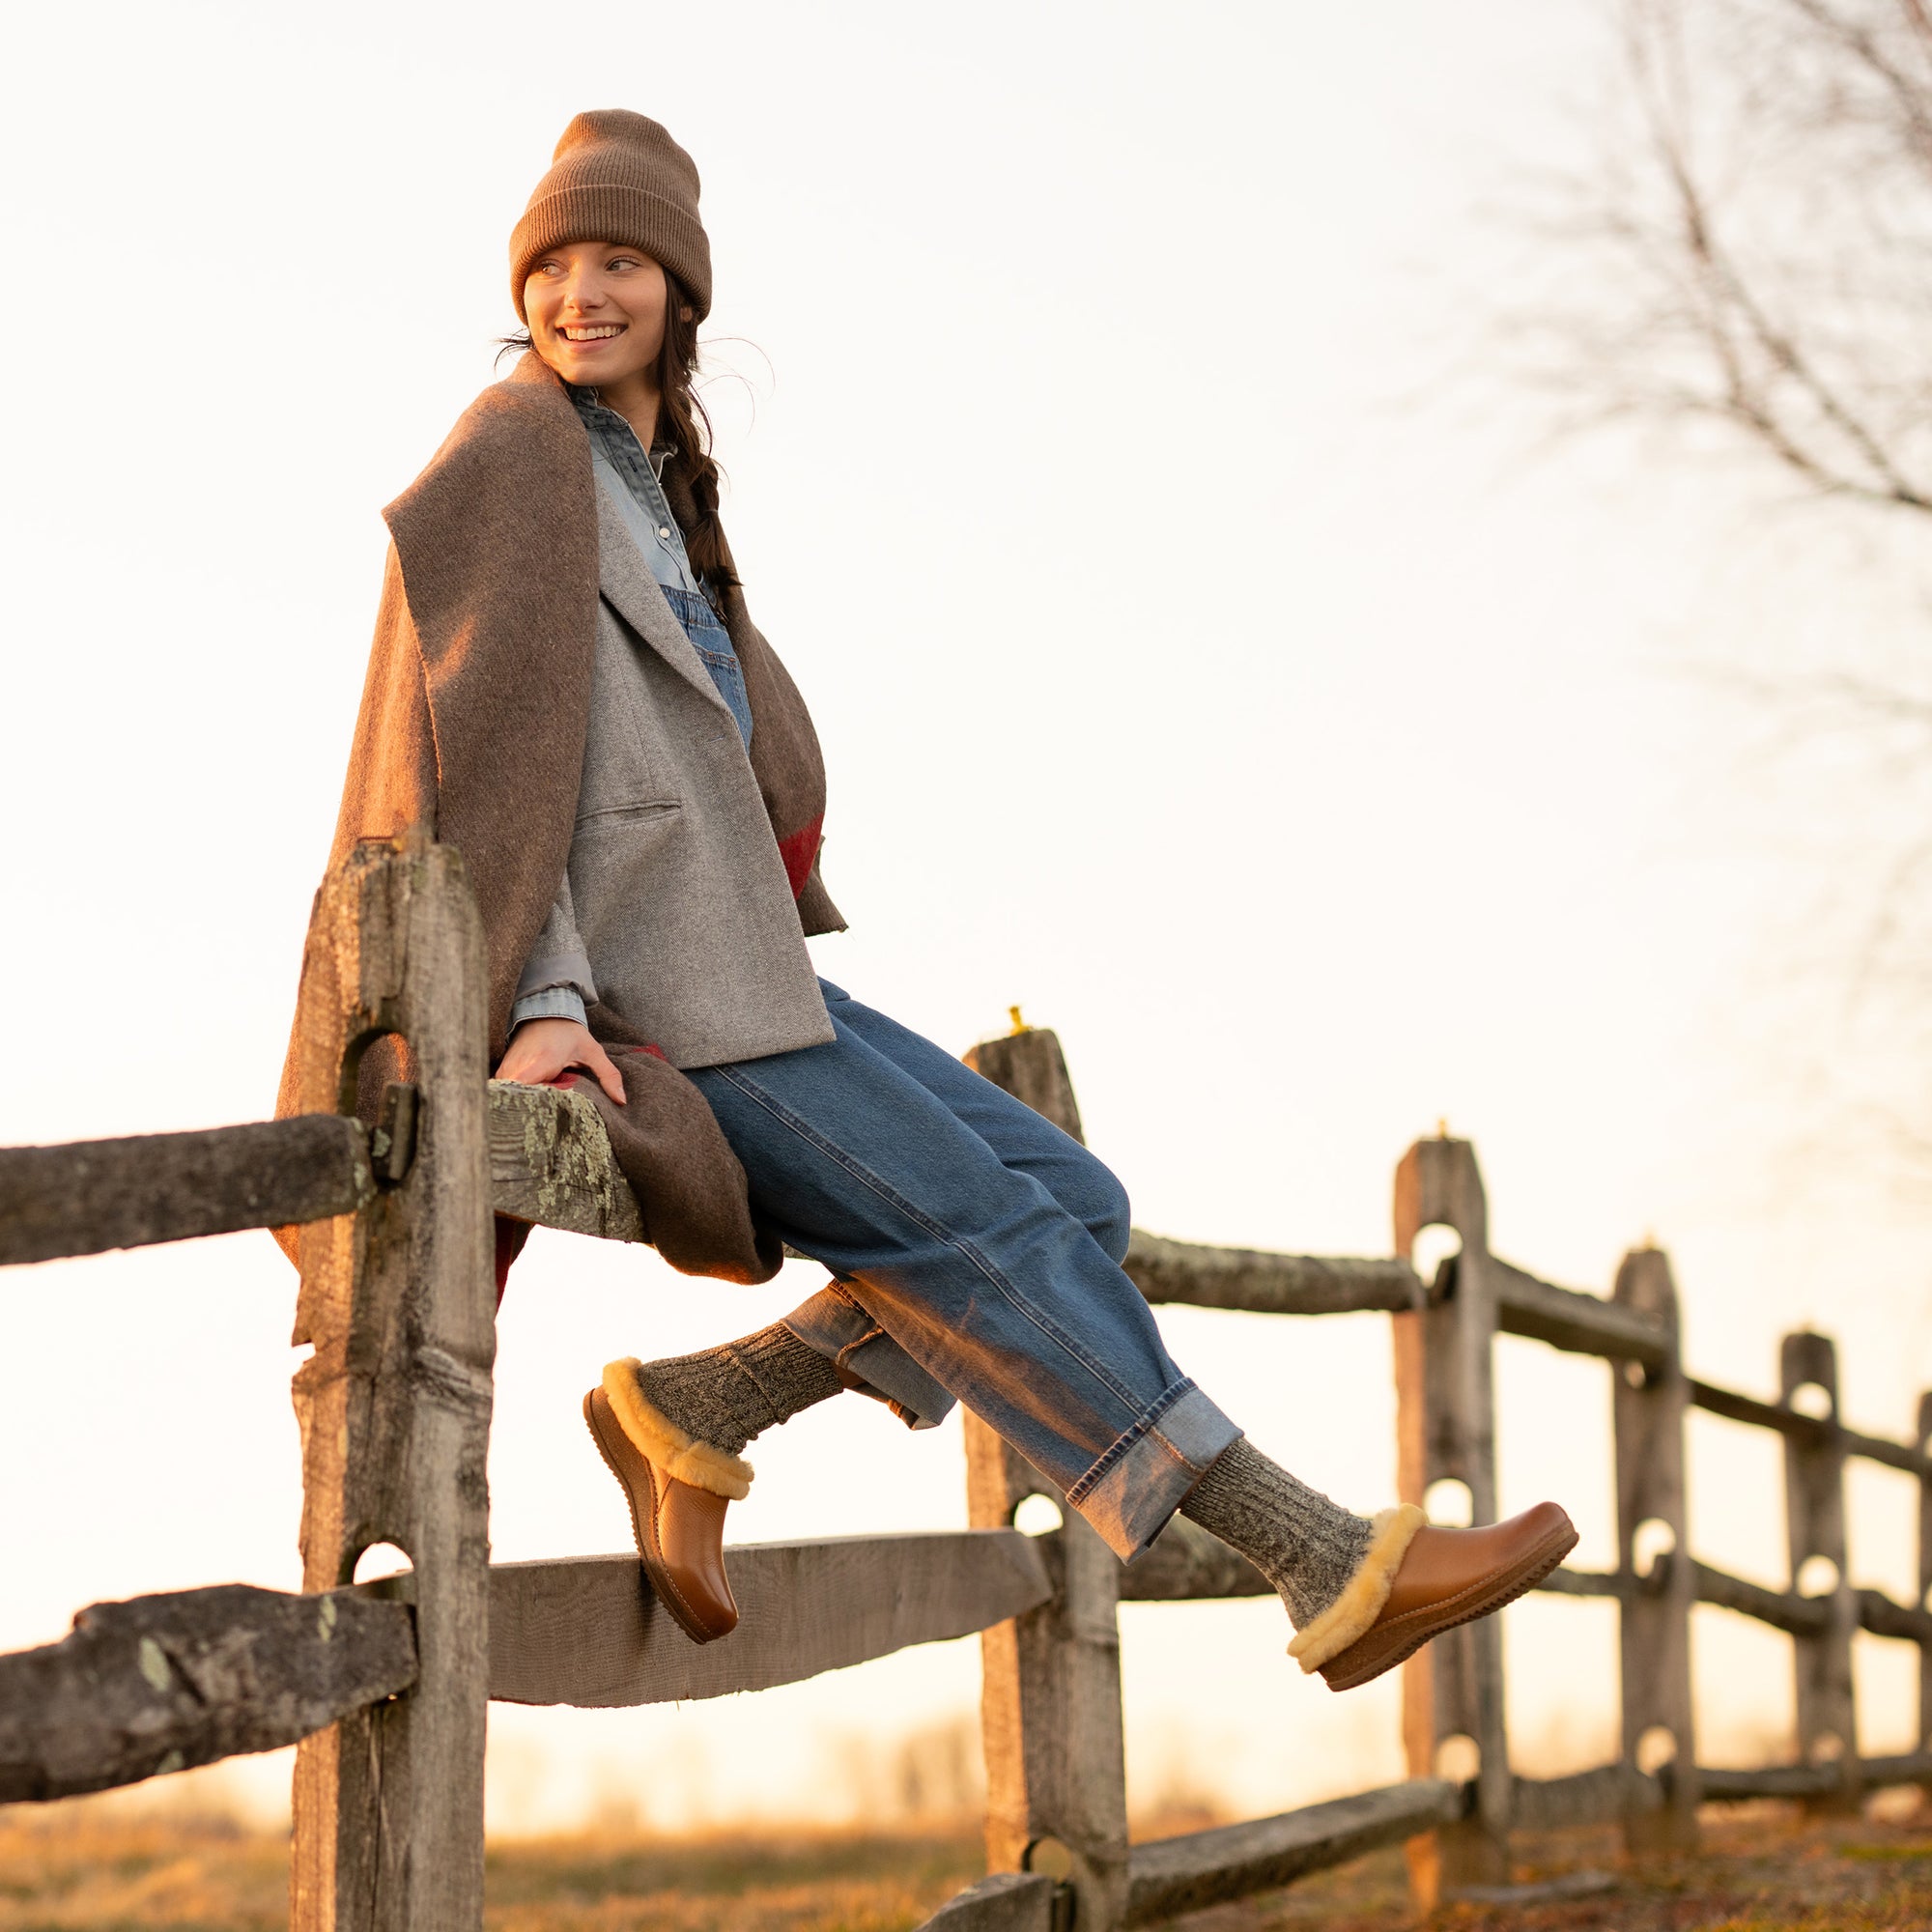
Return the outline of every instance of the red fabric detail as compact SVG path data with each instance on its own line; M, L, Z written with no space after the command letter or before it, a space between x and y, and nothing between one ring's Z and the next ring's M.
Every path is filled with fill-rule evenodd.
M820 843L823 819L822 813L806 827L777 841L794 900L798 897L809 878Z
M668 1065L668 1057L656 1043L645 1043L640 1045L622 1048L619 1051L647 1054Z

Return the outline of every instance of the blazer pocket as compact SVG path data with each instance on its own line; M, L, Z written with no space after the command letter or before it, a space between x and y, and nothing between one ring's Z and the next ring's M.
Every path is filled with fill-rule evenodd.
M682 810L682 802L677 800L654 800L634 802L601 808L579 813L575 821L575 829L595 831L663 816Z

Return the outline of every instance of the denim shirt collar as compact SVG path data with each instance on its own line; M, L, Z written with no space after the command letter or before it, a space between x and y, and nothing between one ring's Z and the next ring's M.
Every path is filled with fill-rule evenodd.
M621 414L603 404L596 388L566 384L565 387L582 420L608 459L629 480L628 465L635 465L641 453L648 465L653 483L661 487L665 464L675 452L675 444L656 440L647 453L641 451L640 441L632 426Z
M754 725L741 666L717 611L692 568L681 530L662 488L663 467L675 448L662 443L646 453L628 421L597 399L595 390L566 385L590 437L594 468L608 475L612 504L726 705L748 751Z

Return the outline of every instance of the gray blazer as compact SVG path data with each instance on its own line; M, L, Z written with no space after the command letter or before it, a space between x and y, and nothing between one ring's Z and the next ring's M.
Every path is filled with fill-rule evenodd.
M615 508L598 489L600 597L586 742L566 875L523 976L522 989L575 983L660 1049L674 1067L691 1068L829 1042L834 1035L760 792L736 724Z

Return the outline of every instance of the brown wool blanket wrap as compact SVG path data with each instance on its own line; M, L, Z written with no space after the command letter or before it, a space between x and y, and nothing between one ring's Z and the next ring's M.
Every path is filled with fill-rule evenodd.
M329 867L334 867L360 838L397 837L415 824L460 852L480 912L487 956L491 1065L503 1056L515 989L567 867L583 759L599 595L598 516L588 437L561 383L539 358L526 352L510 378L479 395L418 479L384 512L392 541ZM620 1110L586 1079L655 1246L679 1270L748 1283L770 1279L782 1258L778 1238L754 1222L743 1171L698 1090L605 1006L591 1006L589 1028L614 1054L628 1095ZM723 600L722 617L742 667L754 720L751 762L807 936L844 927L817 869L826 783L816 734L800 695L733 587ZM385 1039L363 1056L357 1110L370 1121L384 1081L409 1078L405 1053ZM666 468L666 495L686 529L695 518L688 483L674 462ZM277 1115L300 1110L293 1086L301 1042L292 1039Z

